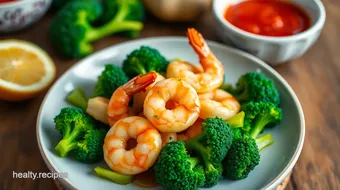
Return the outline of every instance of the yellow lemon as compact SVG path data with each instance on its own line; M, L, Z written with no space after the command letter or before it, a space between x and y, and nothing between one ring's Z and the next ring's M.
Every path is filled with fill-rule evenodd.
M16 101L25 100L33 97L46 88L51 84L55 76L56 71L55 64L46 52L39 47L29 42L17 40L2 40L0 43L0 100Z

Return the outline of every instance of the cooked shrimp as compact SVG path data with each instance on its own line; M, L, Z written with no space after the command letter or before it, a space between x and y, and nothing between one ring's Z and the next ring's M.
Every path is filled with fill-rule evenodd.
M147 119L137 116L131 116L122 119L116 122L110 129L105 137L103 149L104 153L104 160L113 171L117 172L122 174L133 175L143 172L149 169L155 162L162 148L162 141L160 133L157 130ZM133 148L129 150L126 150L127 145L127 141L132 138L137 140L137 145Z
M144 104L144 114L147 119L161 132L179 132L183 131L193 124L199 116L200 108L200 104L197 92L187 83L181 79L177 78L170 78L157 82L149 91L145 99ZM172 104L171 108L167 107L168 101Z
M220 89L219 89L214 90L214 91L199 95L201 106L200 118L204 119L210 117L219 117L223 119L228 119L237 114L240 110L240 103L229 93L225 91Z
M157 74L157 78L156 78L155 82L146 87L145 90L138 93L133 96L133 107L132 105L133 110L135 113L139 113L143 111L143 107L144 101L148 91L158 82L165 79L165 77L158 73L155 74Z
M211 51L208 46L202 35L194 29L190 28L187 34L190 44L196 53L199 57L199 61L202 66L196 66L187 62L177 61L173 62L168 65L166 78L181 78L188 83L199 93L206 93L218 88L222 85L224 77L224 69L222 64L215 56Z
M154 83L157 77L156 72L151 72L144 75L140 75L132 79L122 86L115 90L112 96L111 97L108 107L107 113L108 117L108 121L111 127L115 122L125 117L129 116L129 103L133 95L144 90L148 86L153 83Z
M177 133L161 133L162 143L163 148L167 143L174 141L177 141Z
M189 139L195 137L200 134L202 130L202 126L201 123L205 120L198 118L192 126L191 126L186 130L185 131L185 136L189 138Z

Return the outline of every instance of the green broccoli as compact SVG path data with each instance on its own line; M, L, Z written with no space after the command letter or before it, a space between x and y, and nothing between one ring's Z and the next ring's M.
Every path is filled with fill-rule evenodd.
M119 6L118 8L117 0L105 0L102 2L103 6L103 13L99 19L98 18L99 24L105 24L111 20L113 18L114 18L117 13ZM143 21L145 16L144 11L140 11L143 10L144 10L143 4L140 0L130 6L130 14L124 19L126 20ZM139 31L125 31L120 33L123 35L129 37L136 37L139 33Z
M68 3L60 10L50 26L50 36L52 44L62 53L65 55L73 58L85 56L93 52L92 42L117 32L130 31L140 31L143 27L143 22L132 20L125 20L131 17L130 14L138 14L134 7L133 13L130 9L141 2L138 0L116 0L118 9L114 17L108 22L105 25L97 27L93 27L92 24L99 19L102 13L102 7L99 1L93 0L83 1L85 0L75 0L69 3ZM145 11L141 9L140 11Z
M209 161L207 162L205 162L204 172L205 176L205 182L203 186L209 188L214 186L224 177L222 176L223 170L223 165L220 163L212 163Z
M61 111L54 119L56 130L60 131L62 135L62 141L61 139L55 148L60 157L64 157L72 150L77 148L78 141L82 139L85 134L89 131L93 130L95 126L94 124L94 120L89 116L80 108L74 108L69 107L61 109Z
M102 160L103 156L103 149L104 139L106 135L107 131L102 129L98 130L92 130L85 134L84 139L80 141L77 143L76 154L76 159L82 162L87 163L93 163Z
M266 102L270 102L276 105L277 107L280 103L280 95L274 84L274 82L270 79L266 78L263 74L256 72L250 72L241 76L238 81L236 85L236 88L232 88L230 85L226 84L221 87L223 89L230 92L230 93L234 95L237 100L242 104L252 101L255 102L259 102L261 101Z
M266 134L260 137L257 137L255 140L258 147L260 153L264 148L265 148L273 144L274 142L274 141L271 134L267 133L269 134Z
M82 109L85 110L87 109L88 99L85 94L85 93L84 89L80 88L76 88L66 97L66 101L72 105L74 106Z
M141 74L145 74L152 71L155 71L161 74L165 73L167 68L168 62L165 57L162 56L159 51L155 49L148 46L141 46L140 48L135 50L130 53L124 61L123 64L123 69L127 76L131 78Z
M202 123L202 132L197 136L186 141L186 147L191 150L197 151L201 156L208 160L210 160L214 163L219 163L225 158L226 154L232 143L233 135L232 131L229 125L222 119L218 117L213 118L209 118L205 119Z
M268 124L281 122L282 117L282 113L281 109L276 107L273 103L267 102L250 102L243 105L241 109L245 112L244 125L242 128L233 128L233 137L234 135L233 143L223 163L223 175L230 179L237 180L246 178L251 171L259 164L260 158L260 152L266 147L270 145L274 142L272 136L269 134L263 135L262 137L258 137L258 136ZM243 134L244 131L247 134Z
M244 121L245 113L242 111L240 112L234 116L226 120L227 123L233 128L242 128L244 124Z
M245 113L242 111L240 112L234 116L226 120L226 123L228 123L232 129L233 135L233 141L235 141L237 139L242 138L243 135L242 132L241 128L244 126L244 121Z
M237 128L232 128L233 136L233 142L237 139L239 139L243 137L243 134L241 129Z
M250 102L248 103L243 105L241 109L245 112L244 127L242 128L245 132L249 132L251 137L255 139L262 132L264 128L270 124L272 125L274 124L278 124L282 119L282 112L280 108L276 107L273 103L267 102Z
M223 162L224 169L223 172L223 176L228 178L230 179L237 180L246 178L251 171L258 165L260 160L260 156L258 148L254 139L247 135L244 135L243 138L236 139L233 143L226 157Z
M233 85L231 84L224 83L218 88L228 92L231 92L229 93L233 92Z
M230 179L237 180L243 179L247 177L251 171L253 171L255 167L259 164L260 160L260 152L266 147L270 145L274 142L271 135L267 134L261 137L256 138L255 140L247 134L243 135L239 135L241 131L239 129L235 129L238 131L238 138L235 138L231 147L223 163L223 176Z
M222 168L220 164L225 157L232 144L233 138L233 134L232 130L228 124L221 118L216 117L214 118L209 118L205 119L202 123L202 132L197 136L186 141L185 144L186 148L193 151L202 157L204 164L206 181L203 187L211 187L217 184L222 177Z
M128 77L127 77L122 69L114 65L108 64L109 65L105 65L105 69L104 70L98 78L98 81L95 87L94 93L92 97L102 96L108 98L109 100L115 90L119 87L123 85L128 82Z
M113 182L118 184L125 185L131 183L133 176L132 175L128 175L122 174L97 166L94 170L99 177L107 179Z
M168 143L163 147L159 156L153 168L155 172L155 177L158 183L166 189L173 190L194 190L204 185L205 181L205 177L203 169L198 158L190 157L187 153L185 145L183 141L174 141Z
M85 2L90 0L53 0L51 4L51 6L54 10L58 10L65 6L66 4L74 1L80 1Z

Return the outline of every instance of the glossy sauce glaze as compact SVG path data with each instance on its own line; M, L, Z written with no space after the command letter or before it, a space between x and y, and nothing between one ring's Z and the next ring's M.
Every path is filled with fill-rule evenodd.
M228 21L233 25L241 29L249 32L255 34L267 36L288 36L300 33L306 30L311 26L311 22L309 17L303 9L292 3L286 1L274 0L249 0L233 5L229 6L226 11L224 17Z

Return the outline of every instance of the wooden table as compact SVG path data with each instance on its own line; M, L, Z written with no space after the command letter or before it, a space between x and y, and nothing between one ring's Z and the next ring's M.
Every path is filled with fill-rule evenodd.
M303 57L275 68L289 83L295 91L300 100L304 110L306 121L306 136L304 148L293 172L292 177L287 189L309 190L333 190L340 189L340 155L339 151L340 143L340 53L339 49L340 43L340 0L323 0L327 10L327 22L319 40ZM28 171L39 172L49 172L39 153L36 139L35 128L37 113L45 92L31 100L18 103L0 102L0 189L56 189L52 179L42 179L38 180L26 179L12 179L13 172L24 172ZM57 65L57 77L63 73L78 60L68 60L61 57L53 48L49 42L47 33L49 25L55 13L49 13L39 22L26 30L10 35L1 35L0 39L16 38L30 41L36 43L49 53ZM184 36L187 27L194 27L201 31L207 39L218 41L213 24L212 14L206 14L199 22L188 24L166 24L149 17L145 23L145 27L140 37L177 35ZM112 36L94 43L97 50L131 39L122 37Z

